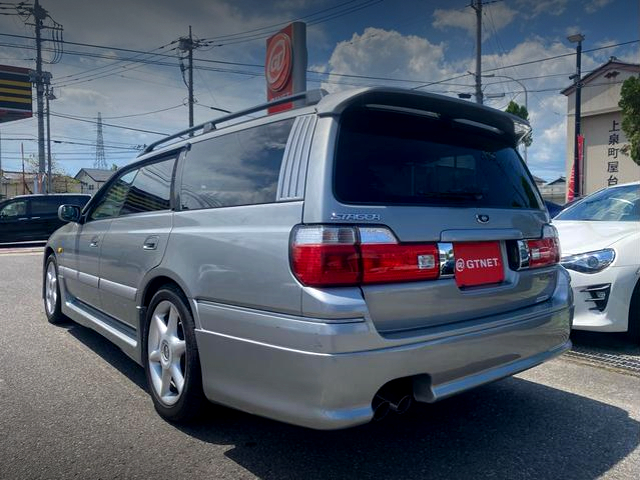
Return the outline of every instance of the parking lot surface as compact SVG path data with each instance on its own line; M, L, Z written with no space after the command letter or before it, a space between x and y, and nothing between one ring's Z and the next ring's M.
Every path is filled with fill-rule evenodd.
M41 248L0 250L0 479L53 478L128 478L331 479L335 478L426 479L479 478L503 479L636 479L640 470L640 376L631 369L569 354L525 373L432 405L417 404L403 416L389 416L381 422L338 432L320 432L287 425L214 405L203 418L189 425L173 425L162 420L155 412L147 394L143 370L110 343L92 331L72 323L54 327L46 322L41 299ZM577 348L638 360L640 351L617 338L598 345L597 336L577 335Z

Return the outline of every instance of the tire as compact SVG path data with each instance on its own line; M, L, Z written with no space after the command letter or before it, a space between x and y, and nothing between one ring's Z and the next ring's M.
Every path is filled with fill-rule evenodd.
M174 422L182 422L193 418L198 415L206 402L203 391L201 369L195 334L194 322L184 294L172 285L168 285L161 288L153 297L147 310L147 315L143 332L143 359L149 391L156 411L166 420Z
M640 344L640 280L635 287L631 299L628 320L628 325L627 334L629 339L635 343Z
M51 324L59 324L69 320L61 311L61 303L60 288L58 280L58 274L57 263L54 255L50 255L45 263L44 284L44 306L47 319Z

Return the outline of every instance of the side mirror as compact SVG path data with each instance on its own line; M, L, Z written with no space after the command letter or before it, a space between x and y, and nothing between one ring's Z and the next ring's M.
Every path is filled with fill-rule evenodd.
M72 222L79 223L81 216L81 210L79 206L75 205L61 205L58 209L58 215L59 219L65 222Z

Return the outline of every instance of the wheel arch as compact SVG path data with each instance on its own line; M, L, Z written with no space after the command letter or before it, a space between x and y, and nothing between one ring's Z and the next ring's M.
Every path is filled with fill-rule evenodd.
M628 322L627 329L627 333L631 340L640 342L640 277L636 282L634 289L633 289L629 304Z
M156 292L166 285L171 285L178 289L183 295L187 307L192 315L194 315L193 309L191 305L189 293L183 282L178 279L173 275L168 272L162 271L158 271L151 277L146 280L144 284L145 285L141 293L139 301L139 305L144 312L150 304L152 299Z

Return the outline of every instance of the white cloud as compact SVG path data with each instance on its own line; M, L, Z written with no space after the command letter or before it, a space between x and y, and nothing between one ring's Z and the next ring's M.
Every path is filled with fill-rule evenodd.
M612 2L614 0L591 0L591 1L587 3L585 7L585 11L588 13L594 13Z
M390 31L374 28L367 28L362 35L354 34L350 40L341 42L337 44L328 62L329 67L327 71L331 73L402 79L407 80L414 80L426 83L432 80L438 80L450 72L444 63L444 46L440 44L432 44L426 39L415 36L404 36L394 31ZM331 82L339 82L364 83L362 80L335 75L329 78ZM330 91L340 90L340 86L331 83L327 83L322 86ZM380 83L399 83L379 80L364 80L365 84ZM413 86L414 84L403 83L404 86Z
M461 10L452 10L436 9L433 15L435 19L432 24L435 27L443 30L450 27L463 29L467 31L468 34L475 35L476 23L476 16L472 9L468 8Z
M581 33L582 29L581 27L576 25L572 25L565 28L565 34L567 37L576 34Z
M619 60L623 62L636 64L640 63L640 46L638 45L630 48L626 51L617 55L616 55Z
M520 10L526 18L533 18L543 14L548 14L558 16L564 12L570 0L540 0L536 1L526 0L518 0L517 3L520 8Z
M463 9L436 9L433 14L434 18L432 25L439 29L445 30L449 28L457 28L465 30L471 36L476 36L476 13L472 8L468 7ZM496 3L498 4L487 5L483 7L483 12L490 20L491 29L487 28L483 28L482 33L483 41L487 39L494 33L502 29L511 23L514 19L518 12L512 9L504 3Z

